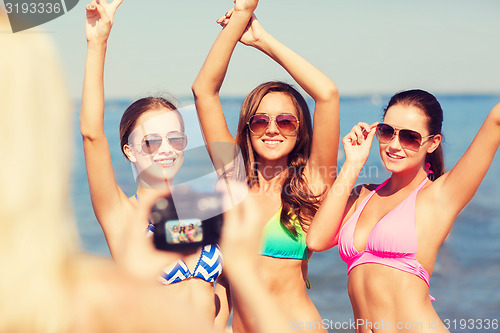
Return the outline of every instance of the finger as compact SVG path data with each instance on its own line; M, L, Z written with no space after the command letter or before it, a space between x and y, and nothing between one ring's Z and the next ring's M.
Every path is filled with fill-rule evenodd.
M347 142L351 145L357 144L357 136L355 132L354 133L354 128L345 136L346 142Z
M377 130L377 126L380 122L378 121L374 123L373 123L369 126L369 130L367 130L365 131L366 137L364 137L368 140L373 141L373 139L376 134Z
M225 19L227 19L231 17L234 10L235 9L230 9L216 21L218 22L216 23L219 23L223 21Z
M376 126L373 126L367 134L366 141L371 145L373 141L376 134Z
M166 190L159 190L158 193L153 196L141 200L140 205L138 211L138 219L140 219L146 221L148 220L153 206L159 199L164 198L170 195L170 191Z
M88 12L92 12L96 10L96 6L93 1L92 3L87 5L86 8L86 9Z
M350 145L350 146L354 145L354 142L357 141L356 138L355 134L352 132L351 132L345 136L342 141L343 143L343 145Z
M104 1L105 0L92 0L91 5L96 8L98 7L96 6Z
M101 17L102 22L110 22L111 20L102 4L98 3L100 4L96 4L96 7Z
M342 142L344 149L344 150L353 145L352 140L351 138L344 138L342 141Z
M359 122L358 125L362 130L363 134L365 132L369 132L370 130L370 125L364 122Z
M352 132L355 134L355 139L358 144L361 144L364 139L363 131L362 130L361 126L357 125L353 128Z
M222 23L224 20L228 20L231 16L233 12L233 9L229 9L231 10L228 10L225 14L220 17L219 18L217 21L218 24Z
M375 128L379 125L377 124L380 124L380 121L375 121L377 122L372 123L370 126L371 129Z

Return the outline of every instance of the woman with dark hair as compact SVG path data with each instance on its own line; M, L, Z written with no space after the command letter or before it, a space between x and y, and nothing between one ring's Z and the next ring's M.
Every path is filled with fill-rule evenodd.
M493 108L468 149L452 170L445 172L441 145L443 136L442 131L443 112L439 103L433 95L421 90L410 90L393 95L384 113L383 123L370 125L359 122L343 140L346 160L334 184L316 215L307 236L308 247L316 251L323 251L338 244L341 258L348 264L348 290L357 326L357 332L407 331L416 332L448 332L431 304L432 298L429 294L429 281L439 249L449 233L457 216L472 198L484 177L500 144L500 103ZM385 167L392 173L391 177L380 185L361 185L353 189L354 183L367 159L374 136L378 137L380 154Z
M146 201L169 188L174 177L182 165L188 140L184 130L183 119L173 103L162 98L149 97L140 99L131 104L124 113L120 125L120 138L122 152L132 164L137 174L138 187L134 196L128 198L117 184L113 170L109 148L104 130L104 87L103 82L105 54L115 12L123 0L116 0L112 2L94 0L87 8L86 33L88 47L82 100L81 119L81 128L90 193L95 214L104 232L111 254L115 260L121 260L127 250L123 235L127 226L122 222L135 210L140 201ZM215 244L181 253L181 259L164 269L160 277L161 282L176 290L181 294L190 296L197 313L203 314L214 320L217 312L221 327L225 327L229 313L225 288L217 284L220 295L217 306L214 300L214 283L222 271L222 260L219 247ZM147 219L136 222L143 225L145 231L154 232L154 227ZM180 228L179 241L183 241L182 236L187 237ZM148 258L142 258L146 263ZM221 307L227 310L220 311Z
M303 325L307 322L312 330L322 331L321 317L306 292L308 260L311 254L306 245L305 238L309 224L318 208L322 192L335 180L339 131L339 99L337 87L330 79L305 60L275 39L264 30L253 14L258 0L235 0L235 7L218 20L223 27L192 87L199 118L212 160L215 165L224 165L213 152L214 142L236 142L243 156L249 193L258 201L260 217L255 223L260 224L264 231L259 268L269 292L277 298L291 324ZM242 105L236 138L232 137L227 127L219 97L219 91L224 79L232 53L238 41L261 51L280 64L315 101L314 122L314 132L308 107L303 97L291 85L281 82L270 82L259 85L246 98ZM233 327L234 332L255 331L255 321L248 309L236 294L234 298Z

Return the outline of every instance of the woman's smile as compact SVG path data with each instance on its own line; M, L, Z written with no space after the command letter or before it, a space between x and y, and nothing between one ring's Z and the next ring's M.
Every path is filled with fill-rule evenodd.
M262 140L267 147L273 149L277 147L277 146L283 142L283 140L269 139L262 139Z

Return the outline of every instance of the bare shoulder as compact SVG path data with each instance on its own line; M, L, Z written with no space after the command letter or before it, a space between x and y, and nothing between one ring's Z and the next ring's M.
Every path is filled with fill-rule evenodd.
M357 208L360 202L372 191L376 189L378 185L374 184L362 184L355 186L352 190L348 200L344 214L344 223L354 212Z
M359 199L363 200L368 194L376 189L379 185L377 184L361 184L354 187L351 193L351 197L357 199L355 200Z

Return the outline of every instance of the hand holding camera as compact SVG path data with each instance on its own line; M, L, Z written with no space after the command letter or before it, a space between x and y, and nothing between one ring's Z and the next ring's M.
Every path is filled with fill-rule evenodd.
M185 185L179 185L173 189L169 196L163 197L156 201L151 211L150 219L154 226L154 244L157 249L167 251L179 251L197 248L209 244L217 244L219 241L223 220L222 215L222 194L217 192L211 193L204 193L198 192Z

